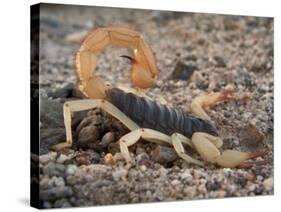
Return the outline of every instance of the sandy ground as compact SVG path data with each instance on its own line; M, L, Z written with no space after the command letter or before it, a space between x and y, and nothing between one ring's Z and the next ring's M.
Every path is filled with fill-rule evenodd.
M220 90L228 84L233 84L239 93L251 92L254 97L248 101L232 101L213 107L209 113L224 142L223 149L229 148L246 151L256 151L271 149L265 159L273 158L273 19L267 18L231 16L208 14L200 14L118 9L43 5L41 9L40 42L40 91L41 103L40 126L41 132L40 155L40 203L42 208L82 206L150 202L264 195L273 195L273 163L246 169L237 169L221 168L209 164L203 168L187 164L180 159L161 163L153 157L156 145L141 141L130 149L135 165L129 169L122 160L108 165L103 157L109 152L113 154L115 159L120 156L116 141L128 131L120 123L98 110L78 113L74 116L73 128L75 144L72 149L57 153L49 150L50 145L64 141L65 136L62 113L62 103L68 100L81 98L73 86L76 81L74 56L80 45L65 40L69 34L88 32L103 26L127 26L142 33L144 38L151 46L155 54L160 72L160 78L156 85L148 91L147 95L156 100L166 102L167 105L189 112L192 99L198 95ZM98 58L97 74L113 84L119 83L131 87L129 76L130 63L119 55L131 55L130 50L109 47ZM188 77L188 73L197 71L199 77Z

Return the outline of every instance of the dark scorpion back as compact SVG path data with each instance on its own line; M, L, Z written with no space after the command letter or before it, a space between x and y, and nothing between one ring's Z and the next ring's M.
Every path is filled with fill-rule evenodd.
M117 88L112 88L106 92L108 100L118 108L140 126L140 127L153 129L169 135L177 132L186 136L191 139L193 132L203 132L211 134L217 136L217 131L213 125L207 120L202 119L198 117L183 112L147 99L142 97L137 96L131 93L127 93Z

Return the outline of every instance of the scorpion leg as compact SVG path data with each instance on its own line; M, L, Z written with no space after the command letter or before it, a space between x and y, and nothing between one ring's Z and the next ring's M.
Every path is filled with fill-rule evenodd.
M184 136L181 135L177 133L173 133L171 137L172 141L172 144L175 150L179 157L180 157L184 160L189 163L192 163L203 167L204 163L200 161L193 158L186 154L184 149L183 142L184 144L186 140L185 140ZM187 138L186 138L186 139L190 140Z
M169 136L160 132L150 129L144 128L140 128L129 133L120 138L119 142L120 144L120 149L121 153L125 159L127 163L131 162L131 158L129 152L128 147L136 143L141 138L142 138L147 141L148 141L162 145L173 145L177 154L183 159L189 163L193 163L201 166L205 165L200 161L195 159L186 154L184 150L183 144L186 144L192 146L192 144L190 140L181 134L175 133L171 136Z
M52 149L57 150L59 150L63 148L71 147L73 141L72 137L71 120L71 114L74 112L82 111L96 108L100 108L116 118L120 121L127 127L131 130L134 130L140 127L136 124L129 118L117 108L113 105L105 100L98 99L94 100L86 99L88 100L81 100L65 102L63 107L64 121L65 126L66 130L66 142L57 144L57 145L52 146Z
M141 128L134 130L121 137L119 141L121 154L122 154L125 159L127 163L131 162L131 158L129 152L128 147L134 144L142 138L147 141L148 141L162 145L167 145L171 144L171 140L170 136L154 130L145 128Z
M207 113L204 111L208 110L209 107L228 100L232 99L236 99L237 98L233 95L235 91L234 92L234 88L230 85L228 85L220 92L218 92L201 96L196 97L192 102L191 105L191 111L193 114L198 116L204 119L211 120L211 119Z

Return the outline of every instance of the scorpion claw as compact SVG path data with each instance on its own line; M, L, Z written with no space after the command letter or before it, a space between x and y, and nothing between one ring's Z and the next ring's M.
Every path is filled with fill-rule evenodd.
M269 162L268 160L252 162L247 161L247 160L254 159L258 157L261 157L267 154L268 152L269 151L259 152L255 152L251 153L241 152L234 150L225 150L220 156L216 158L216 163L223 167L227 167L231 168L238 167L244 168L249 167L256 165L263 165Z
M273 159L267 159L269 160L264 160L260 161L250 162L246 161L236 167L243 168L249 168L253 166L260 166L265 165L273 161L271 160Z
M269 160L255 161L251 161L253 162L247 161L245 161L237 166L240 168L249 168L253 166L259 166L264 165L272 161L271 159L267 159ZM268 155L269 150L268 150L261 152L257 152L249 153L249 158L247 159L254 159L258 157L262 157L266 155L267 153Z
M249 158L247 159L254 159L258 157L262 157L266 155L267 153L268 155L269 150L265 150L267 151L257 152L255 152L249 153Z

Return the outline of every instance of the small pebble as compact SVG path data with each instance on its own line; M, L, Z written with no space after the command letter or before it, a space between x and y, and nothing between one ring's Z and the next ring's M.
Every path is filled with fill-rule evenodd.
M144 172L148 169L147 168L145 165L141 165L140 168L141 171Z
M115 141L115 136L113 132L109 132L105 134L102 138L101 142L98 144L100 145L104 148L105 148L111 143Z
M126 169L120 168L116 170L112 173L112 175L115 181L117 181L123 178L123 179L127 176L128 172Z
M273 190L273 184L274 182L273 177L271 177L267 178L265 181L264 179L263 185L266 191L270 191Z
M64 175L65 167L65 166L61 164L58 164L51 162L49 163L45 166L43 168L43 173L51 177L54 176L62 176Z
M69 175L74 175L75 173L78 169L79 168L75 165L71 164L72 165L68 165L66 169L66 174Z
M171 184L175 186L175 185L179 185L181 182L178 180L176 179L172 181Z
M52 156L51 158L50 154L43 154L45 155L40 155L39 159L40 163L45 164L46 164L52 160Z
M44 201L43 204L43 208L46 209L51 209L52 207L52 203L48 201Z
M63 154L62 154L58 157L57 162L58 163L62 164L66 161L69 160L69 157Z
M67 200L63 198L64 199L60 199L56 201L55 200L54 207L57 208L66 208L71 207L71 205Z
M45 190L41 190L40 193L40 199L45 200L55 200L59 198L68 197L72 195L73 193L72 189L69 187L63 186L65 187L55 187Z
M187 168L181 175L181 179L189 181L192 181L193 178L189 170Z
M99 133L99 129L94 125L89 125L91 126L87 126L81 129L80 133L79 131L78 139L77 143L82 147L88 144L96 142L99 138L100 137Z
M195 196L196 198L196 187L193 186L189 186L184 189L184 193L186 194L188 198L193 199Z
M61 177L55 177L54 175L53 179L54 177L54 186L59 187L65 186L65 183L63 178Z
M200 184L198 187L198 191L202 194L207 193L207 190L205 184Z

